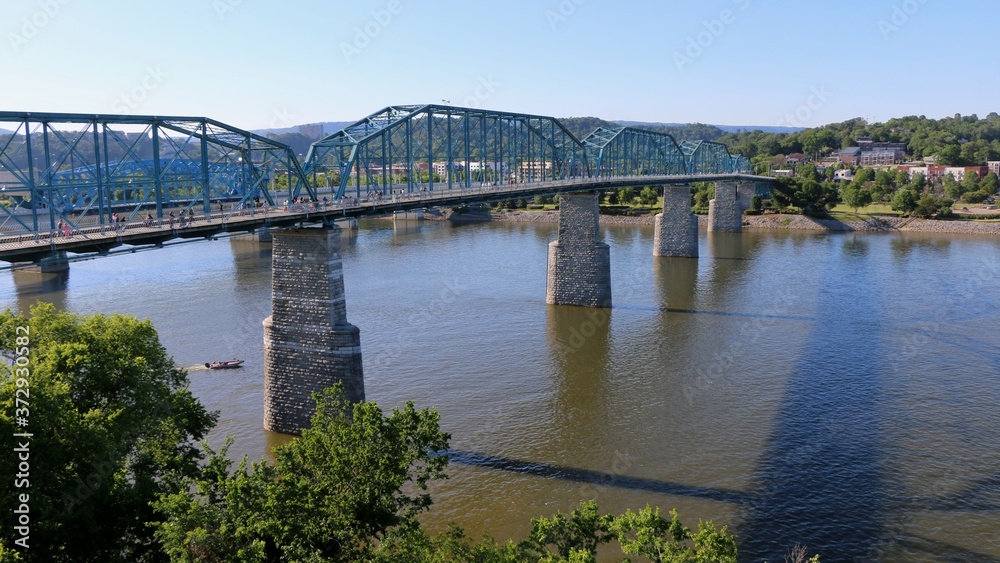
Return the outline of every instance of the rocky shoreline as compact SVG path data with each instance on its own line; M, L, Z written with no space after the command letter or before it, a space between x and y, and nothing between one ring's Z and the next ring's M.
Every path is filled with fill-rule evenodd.
M920 232L962 234L1000 234L1000 222L990 222L963 220L938 220L890 217L875 217L862 221L843 221L831 219L821 219L799 215L761 215L759 216L744 216L743 221L744 228L756 230L790 230L884 232ZM558 222L558 211L502 211L492 214L492 220L502 222ZM601 224L635 224L652 225L655 221L654 215L626 216L616 216L600 215ZM707 223L707 216L698 216L699 224L704 227Z

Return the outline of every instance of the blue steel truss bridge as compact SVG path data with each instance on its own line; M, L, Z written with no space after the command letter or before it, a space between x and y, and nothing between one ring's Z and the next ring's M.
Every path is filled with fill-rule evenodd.
M302 163L288 145L203 117L182 117L0 112L0 259L10 265L67 259L67 252L82 258L223 235L418 209L484 203L544 195L634 187L723 181L765 184L771 179L754 176L748 159L730 153L724 145L707 141L677 141L669 135L629 127L599 128L580 141L554 117L437 105L390 106L312 144Z

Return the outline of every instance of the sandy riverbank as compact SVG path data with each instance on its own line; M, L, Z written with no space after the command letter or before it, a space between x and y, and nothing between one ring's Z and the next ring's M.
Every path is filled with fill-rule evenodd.
M906 219L893 217L877 217L862 221L844 221L829 219L820 219L798 215L760 215L762 216L744 216L744 228L758 230L802 230L887 232L891 231L951 233L964 234L1000 234L1000 221L996 222L957 220ZM492 215L494 221L513 222L558 222L558 211L503 211ZM654 224L654 215L631 216L610 216L602 215L599 220L603 224ZM707 224L707 216L699 216L699 224L703 226Z

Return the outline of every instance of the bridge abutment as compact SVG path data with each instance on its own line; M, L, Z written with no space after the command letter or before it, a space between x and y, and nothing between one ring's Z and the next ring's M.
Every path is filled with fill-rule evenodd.
M685 184L676 186L668 185L663 186L663 212L655 217L654 256L673 257L698 257L698 220L691 210L691 201L690 186Z
M343 383L348 399L353 402L363 401L365 397L359 329L346 320L346 305L340 248L340 227L326 227L273 231L272 315L264 320L265 390L264 395L264 427L268 430L297 435L308 426L315 409L315 402L310 395L338 383Z
M708 232L742 232L742 209L739 201L737 184L733 182L720 182L715 184L715 198L709 204Z
M598 192L560 194L559 207L560 211L558 240L549 244L546 302L550 304L590 307L611 307L610 246L600 241Z

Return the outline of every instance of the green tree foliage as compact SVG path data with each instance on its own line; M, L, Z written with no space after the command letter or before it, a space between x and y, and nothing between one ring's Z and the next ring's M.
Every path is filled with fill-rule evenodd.
M751 199L750 207L749 208L747 214L754 215L758 215L763 212L763 200L761 196L757 194L754 194Z
M628 205L632 204L636 196L634 188L630 187L625 187L618 190L618 199L621 205Z
M735 539L725 528L718 529L710 522L700 523L698 531L694 532L681 523L676 512L672 510L669 520L660 514L659 509L648 507L637 513L628 510L620 515L601 515L595 502L587 501L568 515L557 513L554 517L532 519L532 529L528 537L520 542L498 543L487 535L480 543L471 542L460 529L454 528L439 536L429 536L418 529L408 530L405 535L392 538L381 545L372 560L383 562L504 562L589 563L597 561L596 552L600 546L617 543L622 553L655 562L690 563L734 563L738 560Z
M818 182L811 180L802 180L798 178L779 178L773 186L772 199L779 208L793 206L800 209L807 214L823 214L828 210L833 208L839 200L839 192L831 182Z
M966 192L963 196L963 200L966 202L975 204L983 202L987 200L990 194L982 190L978 190L971 192Z
M385 538L418 527L417 516L431 505L426 484L445 477L446 456L438 455L448 448L449 434L440 431L437 412L431 409L416 410L412 403L386 417L375 403L348 404L340 387L316 395L317 412L302 438L275 449L276 461L273 467L261 461L248 468L245 459L231 476L225 452L210 452L206 470L199 478L181 478L182 489L163 496L156 506L166 521L156 526L156 535L173 561L359 561L368 558Z
M906 142L909 157L917 160L936 155L939 164L952 165L980 165L987 161L1000 159L1000 115L992 113L983 120L974 115L953 117L935 120L920 116L909 116L891 119L884 123L869 123L859 118L792 133L766 133L762 131L744 131L727 134L718 139L733 151L741 153L752 159L759 155L772 156L800 151L813 156L820 154L824 155L855 144L858 137L865 136L884 142Z
M798 172L799 177L805 180L809 180L818 182L823 179L819 174L815 165L810 163L801 165Z
M692 183L692 205L698 212L707 213L709 207L709 203L715 196L715 187L714 183L702 182Z
M926 195L919 198L913 211L913 215L923 218L928 218L938 214L947 215L950 211L951 206L953 202L952 200L929 195Z
M907 184L907 188L914 190L918 194L922 193L925 188L927 184L927 180L925 175L921 173L915 173L911 181Z
M916 209L919 196L917 192L909 188L905 188L896 192L892 197L890 206L892 210L908 214Z
M646 186L640 191L639 196L640 203L644 205L653 205L657 203L659 196L656 189L650 186Z
M995 172L990 171L982 180L980 183L980 189L990 195L995 195L1000 187L1000 179Z
M9 358L18 346L19 327L28 327L30 367L28 393L21 395L31 404L28 428L15 427L16 381L10 365L0 362L0 432L4 437L4 449L10 452L13 432L30 431L30 489L14 491L14 480L5 478L0 503L1 513L11 515L16 492L30 492L31 542L22 556L26 561L156 561L152 532L145 524L159 520L149 504L160 494L178 492L177 484L166 475L197 476L202 453L192 443L203 438L216 421L187 390L187 375L166 354L151 323L126 316L80 316L59 312L50 304L38 304L28 318L5 311L0 314L0 351ZM0 472L9 477L17 473L15 456L0 456ZM0 544L14 548L11 525L0 527Z
M858 209L866 206L872 203L873 198L872 193L869 189L858 186L855 182L841 189L840 197L844 204L853 209L857 213Z
M942 182L944 194L948 197L954 200L960 199L964 194L966 190L965 185L959 182L957 182L952 174L946 174L943 179Z
M858 184L863 185L876 180L877 175L874 169L868 168L859 168L856 172L853 182Z

